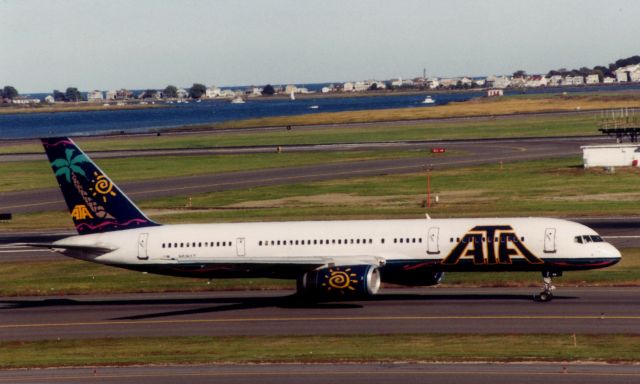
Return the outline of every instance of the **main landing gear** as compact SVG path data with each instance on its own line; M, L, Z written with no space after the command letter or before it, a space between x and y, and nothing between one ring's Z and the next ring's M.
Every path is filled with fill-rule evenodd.
M543 281L543 291L539 294L534 297L535 301L546 302L551 301L553 297L553 291L557 288L552 285L552 277L563 276L561 271L542 271Z

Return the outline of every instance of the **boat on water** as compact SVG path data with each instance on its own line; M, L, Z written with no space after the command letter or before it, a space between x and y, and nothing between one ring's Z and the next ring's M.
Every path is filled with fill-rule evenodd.
M295 96L293 90L292 90L290 94L290 100L294 101L295 100Z
M231 100L232 105L233 104L241 104L245 103L244 99L242 97L238 96Z
M427 96L422 102L422 104L434 104L435 102L435 101L431 96Z
M320 107L317 105L313 105L308 108L312 109L317 109Z

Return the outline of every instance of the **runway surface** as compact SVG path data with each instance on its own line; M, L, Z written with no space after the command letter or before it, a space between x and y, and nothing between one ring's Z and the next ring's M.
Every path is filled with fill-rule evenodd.
M334 163L288 168L276 168L260 170L201 175L132 182L121 182L114 180L134 201L177 195L186 196L199 193L315 181L378 175L422 172L428 168L441 169L494 163L542 159L581 154L580 145L611 142L611 138L599 137L573 137L569 138L548 138L493 140L474 140L443 142L399 143L379 143L389 148L400 149L431 148L437 146L444 146L458 155L359 161ZM33 190L0 194L0 212L21 213L65 209L61 193L56 187L51 189ZM314 150L331 151L353 150L364 149L357 145L341 144L324 146ZM200 150L191 150L190 154L198 154ZM115 151L111 156L124 156Z
M23 340L119 337L267 335L368 334L444 333L500 334L505 333L581 333L600 334L621 333L640 334L640 290L636 288L560 288L550 303L533 302L532 297L539 290L535 288L434 288L387 290L369 300L348 302L311 304L295 300L289 292L229 292L59 297L0 298L0 340Z
M153 366L69 368L0 371L0 383L106 383L139 384L150 383L159 384L190 383L275 383L282 384L303 382L307 384L344 382L373 384L395 382L407 384L420 383L449 384L475 384L480 383L503 384L519 383L530 384L548 384L637 383L640 379L640 367L636 365L538 363L532 364L490 364L486 363L470 364L389 363L361 364L290 364Z

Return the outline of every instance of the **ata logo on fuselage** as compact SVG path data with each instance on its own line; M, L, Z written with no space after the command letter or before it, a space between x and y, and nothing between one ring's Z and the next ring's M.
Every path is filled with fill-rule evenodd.
M529 251L526 247L518 238L512 227L508 225L497 226L477 226L468 231L448 255L441 263L447 265L455 265L462 259L471 258L474 265L483 265L512 264L512 258L524 258L529 264L540 264L545 263Z
M83 220L87 218L93 219L93 217L90 212L85 205L76 205L73 210L72 209L71 215L74 220Z

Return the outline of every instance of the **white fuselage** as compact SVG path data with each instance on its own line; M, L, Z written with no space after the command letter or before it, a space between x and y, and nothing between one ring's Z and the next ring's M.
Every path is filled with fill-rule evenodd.
M583 225L565 220L544 218L482 218L478 219L429 219L395 220L269 222L245 223L167 225L69 237L56 243L63 245L79 245L105 247L113 250L105 253L65 250L66 255L106 264L139 270L180 276L221 277L263 276L268 277L293 277L316 268L337 265L375 265L381 267L383 276L393 276L420 269L431 271L543 270L565 270L598 268L616 263L620 258L619 251L601 239L595 231Z

